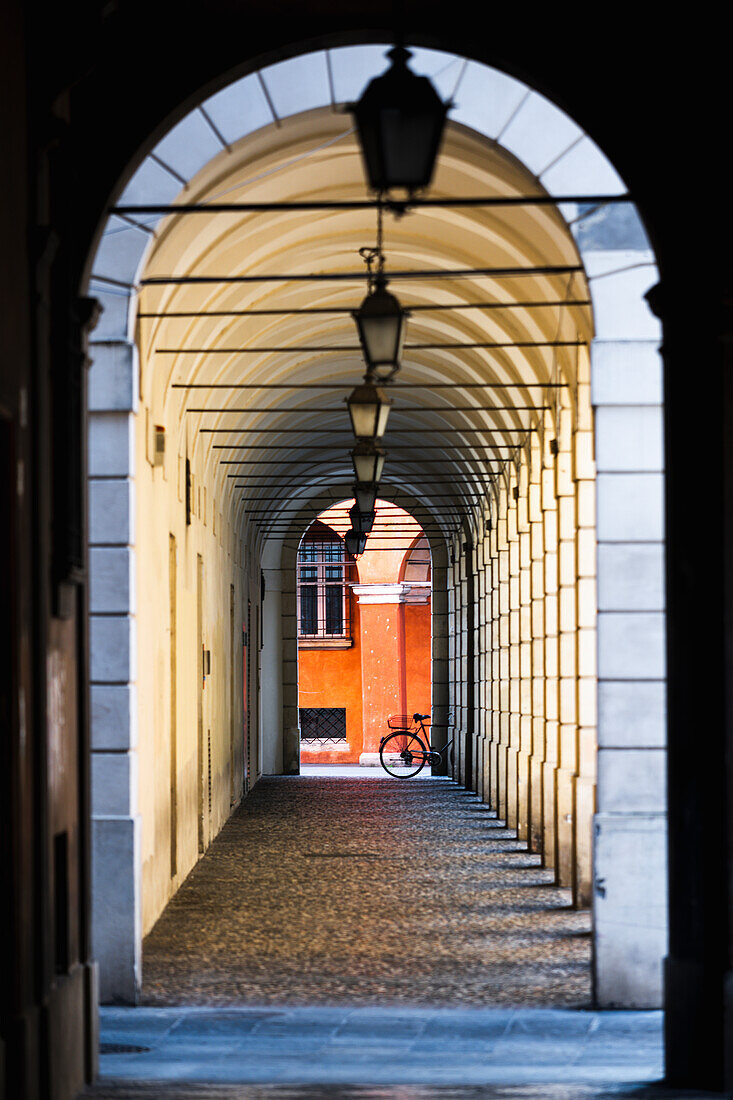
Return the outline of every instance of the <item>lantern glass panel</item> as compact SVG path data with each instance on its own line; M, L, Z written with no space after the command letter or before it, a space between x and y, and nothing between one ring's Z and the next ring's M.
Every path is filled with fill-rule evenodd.
M360 441L351 453L356 482L378 482L381 478L385 455L384 450L370 441Z
M411 194L428 186L433 173L449 103L443 103L428 78L414 73L407 66L411 52L398 47L387 53L392 65L367 85L358 103L351 106L355 117L369 185L376 191L385 191L395 187L407 189Z
M381 287L367 296L355 317L362 346L367 364L371 369L381 366L396 366L399 362L404 342L406 314L396 297Z
M363 553L366 545L366 535L351 529L345 534L344 539L346 550L352 556L357 556Z
M383 391L372 384L366 384L359 387L353 392L348 400L348 406L354 434L357 438L372 439L379 439L385 434L391 403L390 399L386 398Z
M366 513L374 511L377 492L377 486L373 483L356 483L353 487L354 496L361 512Z

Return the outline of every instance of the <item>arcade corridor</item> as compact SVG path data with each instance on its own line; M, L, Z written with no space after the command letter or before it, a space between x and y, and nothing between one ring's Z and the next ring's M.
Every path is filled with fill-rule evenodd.
M476 796L447 779L388 780L265 776L232 817L162 915L144 943L143 1005L299 1005L316 1004L457 1006L516 1005L587 1007L590 1000L590 915L571 908L571 892L554 887L552 875Z
M11 0L0 16L4 118L0 397L0 619L1 782L0 1100L77 1100L114 1056L159 1059L159 1081L143 1075L128 1093L166 1098L164 1047L230 1072L232 1043L260 1064L247 1080L189 1074L175 1095L243 1097L248 1087L406 1085L400 1100L418 1095L399 1058L432 1059L431 1097L457 1084L490 1086L482 1095L574 1097L608 1036L602 1088L664 1079L670 1087L733 1089L733 889L733 674L733 511L730 224L700 222L705 197L726 193L718 110L729 98L725 41L699 13L660 50L657 29L613 19L594 37L584 19L510 9L492 14L491 35L479 4L408 0L397 28L393 1L230 0L198 6L102 2L47 9ZM455 751L447 771L407 785L301 776L302 710L344 710L341 703L307 706L303 634L357 658L357 630L346 631L348 599L380 622L421 595L406 578L333 589L335 560L319 555L304 618L298 570L301 539L321 512L351 499L342 568L364 555L381 500L419 523L430 558L430 705L431 744ZM353 1049L360 1029L375 1042L410 1018L415 1025L377 1081ZM329 1081L313 1077L309 1039L331 1053ZM706 59L703 85L678 77L688 55ZM487 1055L505 1057L501 1078L486 1079ZM419 158L400 134L422 134Z
M89 1094L99 1100L139 1097L243 1100L252 1097L353 1096L409 1100L481 1096L520 1099L645 1095L644 1085L661 1074L661 1013L596 1013L590 1010L590 915L571 908L569 891L554 887L551 874L477 797L449 779L314 778L305 776L263 778L234 814L146 938L143 1003L139 1008L106 1007L101 1015L101 1081ZM246 855L255 845L260 856L255 865Z

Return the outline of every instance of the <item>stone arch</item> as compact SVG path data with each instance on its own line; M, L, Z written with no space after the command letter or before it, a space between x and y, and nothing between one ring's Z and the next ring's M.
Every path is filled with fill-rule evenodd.
M591 386L596 423L599 612L598 616L599 746L600 795L596 823L596 860L607 891L596 895L597 991L600 1003L657 1004L661 992L658 965L665 934L659 911L649 913L640 964L623 969L618 962L629 946L617 928L638 926L638 898L627 891L630 871L639 894L650 879L663 879L663 799L661 795L664 708L663 611L659 596L662 548L661 374L657 351L660 327L645 307L644 294L657 279L654 260L633 207L603 206L591 213L564 205L561 210L570 228L588 282L595 330L583 385ZM132 311L136 286L158 223L111 216L93 260L88 290L106 307L91 347L90 422L93 731L97 829L134 838L133 814L113 813L106 795L119 788L121 770L133 781L135 664L133 419L138 407L140 374ZM338 102L355 96L366 78L381 66L381 46L352 46L300 55L251 73L211 96L172 128L133 174L119 201L174 202L209 161L264 125L331 104L330 65ZM582 194L591 204L594 196L623 195L623 182L590 137L551 102L513 78L475 62L429 50L416 50L415 66L431 72L442 93L456 96L455 122L501 146L525 165L551 197ZM540 456L531 442L532 464L519 463L517 474L528 481L549 467L545 436L560 434L558 417L547 417ZM496 513L513 487L509 467L495 482L492 507ZM642 833L648 859L628 864L623 857ZM646 577L646 605L629 589L628 576ZM133 875L140 874L134 844L121 840ZM128 924L130 943L140 942L134 899ZM480 519L474 516L471 555L481 554ZM643 752L649 783L634 785ZM283 729L290 730L292 704L283 702ZM629 744L628 724L632 713L639 738ZM110 590L116 592L113 606L105 603ZM462 547L453 543L460 569ZM290 688L283 665L282 691ZM128 730L124 740L110 731Z
M350 495L349 483L342 486L337 485L309 499L307 508L289 515L289 531L280 539L274 540L268 556L273 582L281 594L282 648L281 662L283 693L282 699L283 769L286 773L297 774L299 767L298 697L296 595L296 565L298 548L303 532L315 515ZM447 666L447 550L444 537L435 519L420 499L404 492L395 494L380 490L380 497L405 508L422 526L433 556L433 583L431 607L432 637L432 666L433 728L436 744L443 745L447 739L448 681ZM273 667L279 661L276 649L273 655Z

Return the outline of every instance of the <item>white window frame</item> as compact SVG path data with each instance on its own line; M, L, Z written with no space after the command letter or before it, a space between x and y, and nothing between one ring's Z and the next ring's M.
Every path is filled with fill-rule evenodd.
M298 638L302 640L337 639L342 640L350 637L350 626L347 615L346 555L344 541L335 536L333 539L312 539L304 538L298 551L297 570L297 606ZM309 585L315 584L317 589L316 608L316 632L305 634L302 630L301 603L301 569L316 569L316 579L304 582ZM326 632L326 588L340 583L326 577L326 569L341 566L341 617L342 629L339 633ZM340 560L326 560L322 553L325 547L339 547L341 554ZM317 548L318 555L314 561L301 561L302 550L307 546Z

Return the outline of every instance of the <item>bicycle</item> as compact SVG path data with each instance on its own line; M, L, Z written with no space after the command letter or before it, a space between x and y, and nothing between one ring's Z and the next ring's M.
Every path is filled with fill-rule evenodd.
M453 743L453 738L440 749L433 746L423 724L431 716L415 713L411 719L409 715L394 715L388 718L388 726L393 732L381 738L379 750L380 762L389 775L398 778L409 778L418 774L427 763L437 766L442 763L443 757ZM413 724L420 729L410 728Z

